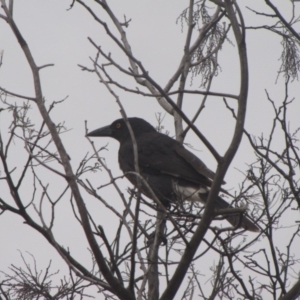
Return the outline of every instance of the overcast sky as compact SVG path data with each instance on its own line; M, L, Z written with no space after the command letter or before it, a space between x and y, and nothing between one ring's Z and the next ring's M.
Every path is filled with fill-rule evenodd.
M45 68L41 73L43 91L47 103L67 99L55 109L52 116L55 123L65 122L66 127L72 129L61 136L75 170L81 159L93 149L85 138L84 120L87 120L89 130L107 125L120 116L118 105L94 74L82 71L77 64L92 66L89 57L95 58L96 51L86 38L90 37L107 52L111 52L114 58L128 67L126 59L107 36L104 31L81 6L76 5L69 11L71 1L54 0L50 1L30 0L15 0L14 18L29 46L38 65L53 63L54 67ZM120 1L109 1L117 15L131 20L126 32L134 54L143 64L155 80L164 87L178 66L183 52L186 26L182 28L180 21L176 24L177 18L188 2L176 0ZM269 132L273 116L270 112L270 104L266 100L265 88L269 91L271 97L278 105L282 102L284 94L284 79L280 76L276 85L277 74L280 64L279 59L281 52L279 36L263 31L248 31L247 36L250 76L248 113L246 123L247 130L254 135ZM12 262L16 265L22 264L18 250L30 252L35 256L41 269L53 258L54 270L63 262L43 237L23 223L22 219L10 213L4 213L0 218L0 270L5 271ZM3 63L0 69L0 86L12 92L33 97L34 93L33 81L29 67L21 50L7 23L0 18L0 50L4 51ZM199 128L222 155L226 150L232 134L233 122L231 115L225 108L222 99L211 97L207 102L205 112L196 123ZM61 212L57 217L56 233L60 242L71 249L76 257L87 256L87 245L78 241L84 241L83 232L72 216L69 200L67 197L61 204ZM239 73L236 47L226 43L220 55L221 70L212 87L212 91L237 94L239 86ZM125 108L127 115L142 117L156 126L155 113L165 113L155 99L116 90ZM240 170L245 171L254 158L245 138L226 176L227 188L232 189L237 188L240 180ZM121 174L117 162L118 143L110 139L99 139L94 141L98 147L108 144L108 150L102 153L115 176ZM216 162L204 146L191 132L185 141L194 147L195 152L211 169L215 169ZM109 224L113 229L116 224L110 224L110 216L100 211L97 203L83 192L88 207L95 213L99 214L99 224ZM17 174L20 174L25 157L21 143L17 142L15 149L10 158L11 166L21 167ZM184 110L188 116L192 116L199 102L199 96L186 96ZM300 105L298 100L289 112L290 126L295 129L298 125ZM8 111L0 115L1 132L6 139L11 115ZM246 25L257 25L262 23L263 19L244 9ZM107 175L104 172L88 176L92 182L102 184L109 181ZM162 125L174 136L173 119L167 114ZM290 8L290 1L280 1L276 3L288 19ZM65 184L56 180L51 189L52 195L59 194ZM299 92L299 82L295 81L291 86L289 97L296 97ZM30 114L33 123L39 124L41 120L33 104ZM122 83L135 88L137 84L132 80L116 74ZM0 197L9 197L7 189L0 181ZM43 180L53 180L54 176L46 169L43 175ZM199 88L200 82L196 77L191 88L195 89ZM123 180L123 188L130 186L127 181ZM263 5L256 4L256 9L265 9ZM251 6L253 1L244 1L245 5ZM109 22L102 11L100 15ZM22 103L16 97L12 101ZM283 143L278 139L278 147ZM233 106L235 101L228 100ZM26 194L26 185L22 189Z

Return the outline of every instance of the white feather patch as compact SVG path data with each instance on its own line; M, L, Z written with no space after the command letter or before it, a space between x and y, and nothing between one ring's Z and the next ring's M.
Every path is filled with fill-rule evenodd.
M200 195L208 192L208 189L204 187L197 188L180 186L181 185L175 184L174 185L174 189L176 192L177 197L179 197L181 201L191 201L200 202L204 204L205 204L205 201L202 200Z

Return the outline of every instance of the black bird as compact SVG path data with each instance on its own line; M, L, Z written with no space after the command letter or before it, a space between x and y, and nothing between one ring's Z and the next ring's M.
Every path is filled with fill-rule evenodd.
M138 162L140 173L150 186L158 198L165 206L169 206L170 202L175 202L187 200L192 201L199 201L204 204L208 197L210 188L215 174L198 158L177 141L164 134L157 132L155 128L143 119L137 118L128 118L135 137L138 150ZM112 137L120 142L119 155L119 164L121 169L129 181L135 185L137 181L135 175L126 173L135 171L134 164L134 154L132 140L127 125L123 119L118 119L108 126L100 128L89 133L87 135L91 137ZM225 218L233 225L251 231L257 232L259 229L247 216L232 215ZM215 200L215 209L233 208L233 207L219 196ZM151 199L149 191L144 185L141 192Z

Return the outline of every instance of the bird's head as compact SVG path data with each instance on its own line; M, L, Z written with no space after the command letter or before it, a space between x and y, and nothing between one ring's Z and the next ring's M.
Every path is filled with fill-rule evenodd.
M123 119L119 119L114 121L111 125L100 128L95 130L88 133L87 136L94 137L110 137L114 138L120 142L121 143L124 141L131 140L129 131L126 123ZM156 131L154 127L150 124L144 120L140 118L128 118L128 120L135 136L136 137L144 133Z

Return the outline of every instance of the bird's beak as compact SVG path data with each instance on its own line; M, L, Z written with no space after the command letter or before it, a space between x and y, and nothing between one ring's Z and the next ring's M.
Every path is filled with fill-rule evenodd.
M111 137L112 135L112 131L110 127L111 126L106 126L95 130L88 133L87 136L94 137Z

